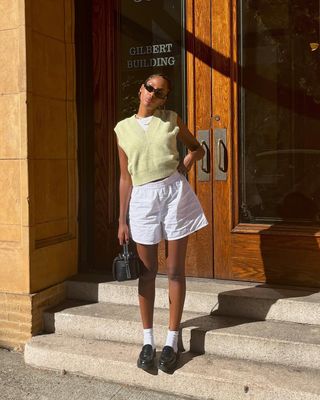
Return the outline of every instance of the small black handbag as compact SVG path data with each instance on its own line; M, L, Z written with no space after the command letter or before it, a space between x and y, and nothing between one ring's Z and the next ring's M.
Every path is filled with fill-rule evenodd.
M113 276L114 280L119 281L134 280L138 278L142 269L143 264L139 257L132 252L129 252L129 247L128 243L123 244L123 253L118 255L113 261Z

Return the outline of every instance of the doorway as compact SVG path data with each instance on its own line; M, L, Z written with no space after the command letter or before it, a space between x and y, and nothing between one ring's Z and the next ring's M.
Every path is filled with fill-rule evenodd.
M92 139L87 150L91 155L90 181L85 189L89 211L84 206L88 230L92 235L84 245L88 247L86 264L98 270L110 271L112 259L119 250L116 237L117 223L118 164L115 137L112 130L119 118L119 99L123 100L123 91L119 90L119 76L126 76L128 67L132 77L124 89L130 96L137 91L142 77L154 61L149 60L173 56L177 61L173 75L183 101L170 104L173 109L177 109L206 150L206 157L193 168L188 178L199 198L209 221L209 226L190 237L187 258L187 276L311 286L320 286L319 270L320 260L320 185L318 181L320 161L319 121L320 103L318 79L319 73L319 2L288 1L280 3L264 0L255 1L243 0L156 1L158 13L147 14L154 9L153 1L132 1L124 14L121 0L104 1L92 0L89 29L93 38L90 57L84 63L92 60ZM139 7L138 14L147 16L148 24L140 31L130 7ZM165 245L160 248L160 272L164 273ZM127 37L131 52L123 64L123 49ZM152 48L153 44L162 45L163 57L153 53L161 48ZM165 65L165 72L170 76L172 65ZM86 8L90 2L78 1ZM137 81L132 69L136 65ZM132 29L139 33L132 36ZM184 33L179 39L178 31Z
M117 240L118 198L118 188L119 172L115 134L113 128L118 120L133 114L138 106L137 92L143 80L153 72L161 72L169 76L173 84L173 90L166 107L177 111L195 135L207 131L207 137L201 137L206 148L207 157L206 162L198 163L187 177L199 198L209 221L209 226L191 236L188 248L186 272L188 276L201 277L213 277L212 174L210 161L210 130L212 107L211 67L194 56L192 48L198 46L197 36L210 43L211 22L201 8L195 13L195 6L189 2L169 0L156 1L157 13L154 13L154 1L110 1L94 0L90 2L81 1L77 3L78 11L78 41L85 40L86 52L81 49L77 60L80 73L78 112L80 118L79 125L86 123L87 128L80 131L83 154L80 154L80 180L82 204L80 219L81 238L80 245L80 264L82 271L95 270L110 272L112 260L120 250ZM165 246L163 243L159 248L160 272L164 274ZM92 60L91 66L85 68L83 64L88 64L88 60ZM86 27L84 32L80 22L81 18ZM190 36L185 35L186 30L190 30ZM87 37L91 37L92 41L88 43ZM181 155L186 149L180 148ZM91 98L91 104L87 109L88 103ZM202 83L195 85L196 80ZM84 96L86 101L82 102Z

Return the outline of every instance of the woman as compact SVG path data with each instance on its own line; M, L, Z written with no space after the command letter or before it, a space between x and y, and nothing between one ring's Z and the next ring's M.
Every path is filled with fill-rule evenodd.
M178 357L178 337L186 290L185 273L185 263L188 235L207 225L207 221L197 198L183 174L187 173L195 162L205 156L201 146L175 112L162 110L170 91L170 81L163 74L153 74L141 86L139 91L140 105L136 114L119 122L115 128L117 136L121 175L119 187L120 195L120 210L118 236L120 245L129 240L129 231L137 246L137 251L145 267L139 279L139 305L144 332L144 343L137 362L138 367L146 370L154 368L155 354L155 344L153 334L153 321L155 290L155 282L158 266L158 243L163 239L168 240L168 253L166 261L169 286L169 328L166 342L159 360L159 368L166 372L171 372L176 368ZM176 143L176 138L190 150L180 163ZM127 223L128 208L129 210L129 227Z

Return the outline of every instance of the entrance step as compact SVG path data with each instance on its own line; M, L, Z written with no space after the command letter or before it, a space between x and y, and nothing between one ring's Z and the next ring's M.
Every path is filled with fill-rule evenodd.
M243 317L258 320L274 320L306 324L320 325L320 289L316 289L293 287L271 286L259 284L192 278L187 278L187 292L185 304L185 311ZM79 274L67 282L68 298L96 302L102 302L132 305L137 305L137 281L131 281L120 283L107 281L111 278L103 275ZM160 308L168 308L167 280L166 276L157 276L156 300L155 307Z
M149 374L136 368L136 359L141 347L133 344L124 344L50 334L35 337L25 346L25 362L36 367L51 369L92 376L116 382L123 383L183 396L190 396L196 399L237 400L253 399L258 400L320 400L320 386L319 371L315 371L301 368L291 368L269 364L263 364L246 361L222 358L217 356L207 355L198 356L190 352L182 353L179 366L172 376L155 370L154 374Z
M210 316L185 311L182 320L182 345L185 350L197 353L215 354L219 356L285 365L299 368L300 367L320 369L320 326L274 321L257 321L235 317L215 315ZM134 343L141 346L142 340L142 328L138 306L106 303L85 304L75 301L67 301L66 303L45 314L45 324L47 332L55 332L60 335L73 336L88 339ZM156 309L154 316L154 327L156 342L163 344L166 338L168 322L168 311L163 309Z

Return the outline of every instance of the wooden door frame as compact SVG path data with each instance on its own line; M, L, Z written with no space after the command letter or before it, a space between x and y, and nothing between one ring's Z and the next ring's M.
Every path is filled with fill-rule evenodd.
M86 272L92 263L94 245L93 240L94 186L94 121L93 98L93 72L92 63L87 61L92 59L92 6L91 1L85 0L77 0L75 3L75 40L76 62L76 94L77 116L78 142L78 151L77 156L78 160L79 194L78 219L78 244L78 264L79 272Z

